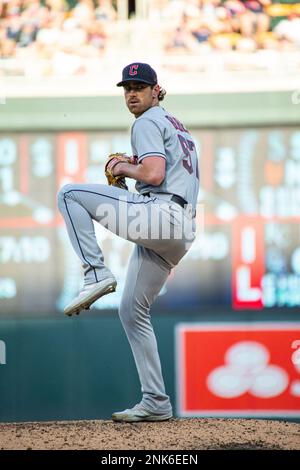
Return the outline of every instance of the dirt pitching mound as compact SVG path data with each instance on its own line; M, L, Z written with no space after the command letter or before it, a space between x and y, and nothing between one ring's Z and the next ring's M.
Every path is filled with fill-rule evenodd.
M170 450L233 449L300 450L300 424L267 420L241 419L193 419L173 419L167 422L155 423L115 423L111 421L80 421L4 424L0 424L0 449L10 450L15 449L53 449L58 450L62 449L117 450Z

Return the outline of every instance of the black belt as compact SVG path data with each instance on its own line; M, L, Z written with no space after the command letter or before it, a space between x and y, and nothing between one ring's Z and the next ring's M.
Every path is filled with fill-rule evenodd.
M173 195L171 198L171 201L174 202L178 204L184 209L187 204L187 202L181 197L177 195Z
M187 202L181 197L177 195L172 195L171 199L170 200L178 204L184 209L187 204ZM151 193L149 192L149 193L144 194L142 195L151 197L150 196ZM158 198L159 197L159 193L157 193Z

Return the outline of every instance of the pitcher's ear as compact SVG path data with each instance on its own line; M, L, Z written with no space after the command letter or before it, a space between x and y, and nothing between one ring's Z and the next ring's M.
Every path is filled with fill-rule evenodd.
M158 97L160 90L161 87L157 84L153 87L152 93L153 91L152 96L154 97Z

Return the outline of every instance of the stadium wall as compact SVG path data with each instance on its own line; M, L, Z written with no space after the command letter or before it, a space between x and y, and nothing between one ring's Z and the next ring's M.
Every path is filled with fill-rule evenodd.
M28 98L8 98L5 104L0 107L0 130L12 131L63 130L110 130L128 128L132 120L125 106L123 97L113 96L96 96L94 97L76 97L64 98L56 97L46 98L42 97ZM295 125L299 124L300 116L300 105L292 104L293 91L283 91L281 92L223 93L216 93L177 95L167 95L166 100L163 102L171 113L178 116L189 127L201 128L214 127L276 125L284 124Z

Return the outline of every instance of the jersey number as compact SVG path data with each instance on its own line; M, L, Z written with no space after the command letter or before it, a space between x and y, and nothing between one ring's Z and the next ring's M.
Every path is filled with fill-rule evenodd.
M184 153L184 157L182 162L184 167L189 173L190 174L192 174L194 170L193 167L192 163L191 152L193 152L195 148L195 146L194 142L184 138L182 135L178 134L178 136L182 149ZM198 160L196 163L196 176L199 180Z

